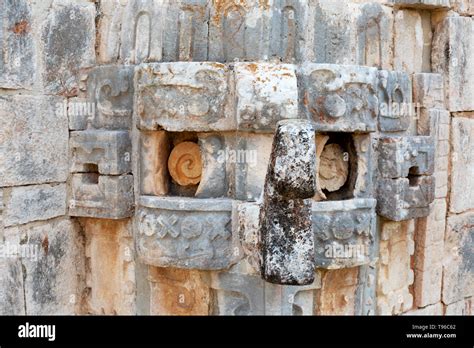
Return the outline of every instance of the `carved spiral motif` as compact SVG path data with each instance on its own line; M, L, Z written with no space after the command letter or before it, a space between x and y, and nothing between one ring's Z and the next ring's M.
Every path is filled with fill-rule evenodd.
M168 160L168 169L171 176L176 183L182 186L196 185L200 182L202 171L202 164L200 148L198 144L191 142L182 142L173 148Z

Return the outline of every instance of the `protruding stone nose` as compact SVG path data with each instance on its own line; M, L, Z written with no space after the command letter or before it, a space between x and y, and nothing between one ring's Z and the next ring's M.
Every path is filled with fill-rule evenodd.
M272 283L287 285L304 285L311 284L314 280L314 235L312 230L311 199L315 194L316 188L315 168L316 164L315 133L311 122L306 120L286 120L278 123L273 143L272 151L266 179L259 223L260 230L261 272L263 279Z

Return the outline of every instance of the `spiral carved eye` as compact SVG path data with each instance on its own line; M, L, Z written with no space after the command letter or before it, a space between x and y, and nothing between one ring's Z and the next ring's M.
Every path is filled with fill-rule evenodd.
M182 142L173 148L168 160L168 169L171 176L176 183L182 186L196 185L200 182L202 171L202 164L200 148L198 144L191 142Z

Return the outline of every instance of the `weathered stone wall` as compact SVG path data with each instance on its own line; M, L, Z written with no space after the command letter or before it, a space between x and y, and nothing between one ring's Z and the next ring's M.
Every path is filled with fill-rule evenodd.
M474 0L17 0L0 0L0 314L336 315L474 314Z

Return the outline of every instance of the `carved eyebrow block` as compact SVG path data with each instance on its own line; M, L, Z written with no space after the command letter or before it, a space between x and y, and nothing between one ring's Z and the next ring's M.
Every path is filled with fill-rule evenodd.
M145 64L138 67L136 73L136 85L137 93L136 108L138 116L138 128L142 130L156 130L161 128L170 131L208 131L213 130L222 131L235 129L235 118L231 109L229 85L228 79L229 71L227 66L219 63L178 62L176 63L167 63Z
M320 131L349 132L374 132L376 128L376 122L378 111L378 100L376 91L377 77L377 68L343 65L305 63L298 67L299 95L301 112L309 119L314 120L316 129Z

